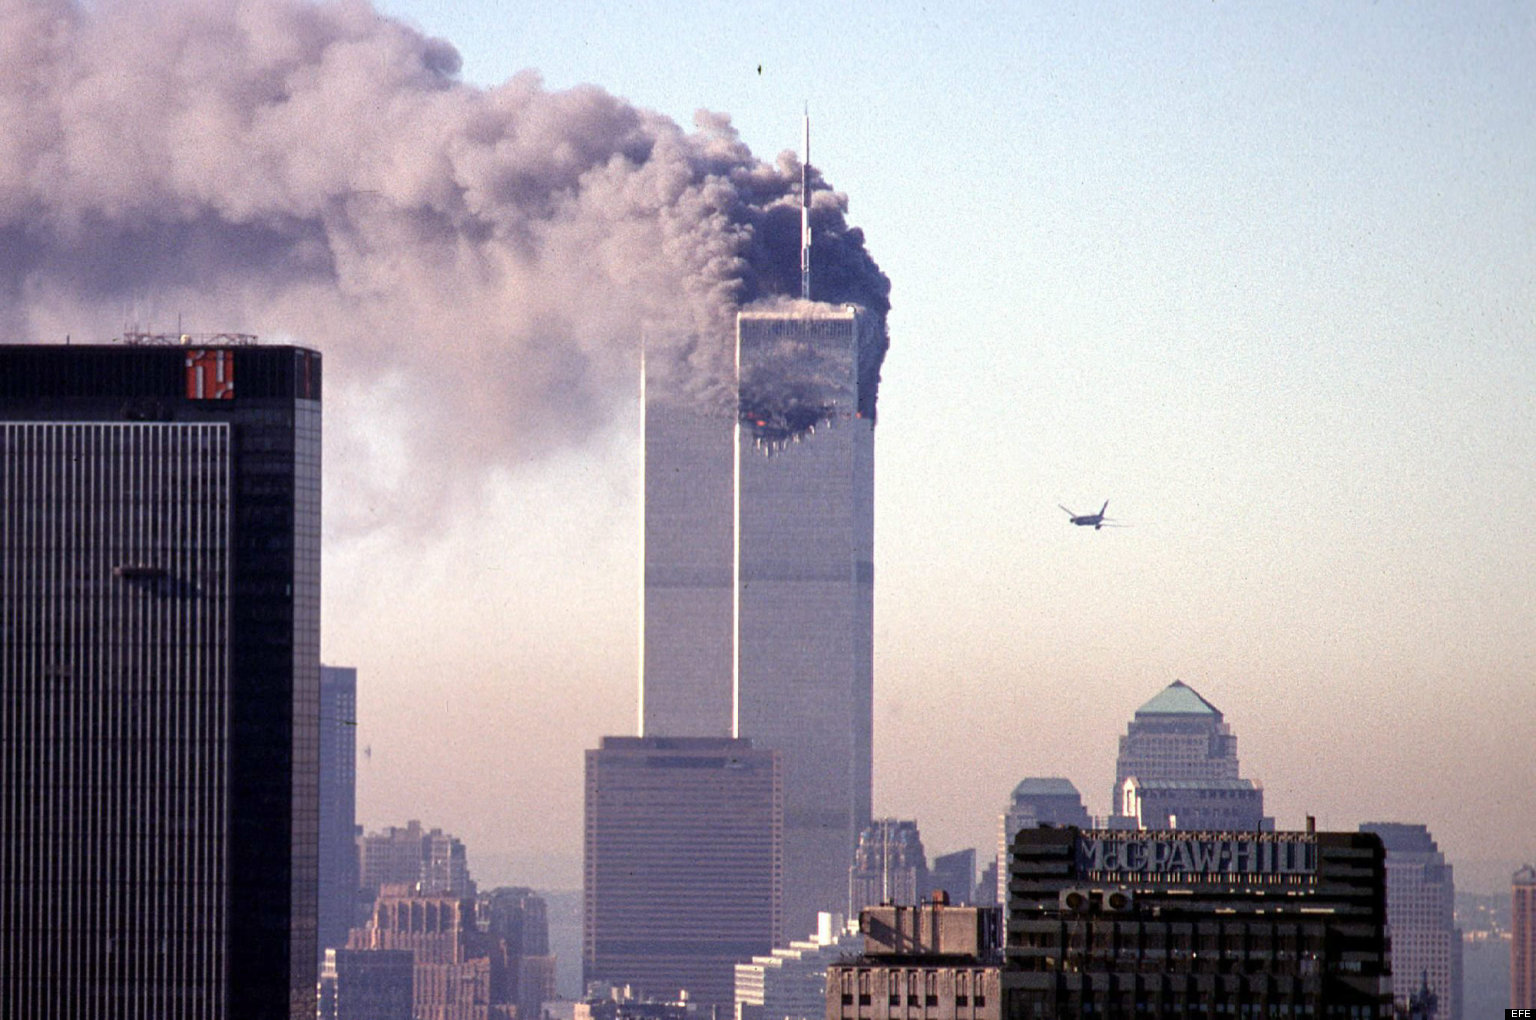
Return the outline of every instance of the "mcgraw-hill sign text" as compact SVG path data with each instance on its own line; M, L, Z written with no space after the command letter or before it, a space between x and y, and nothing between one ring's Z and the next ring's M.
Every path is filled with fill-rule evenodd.
M1207 876L1213 878L1252 875L1313 875L1316 870L1316 842L1308 839L1278 839L1273 836L1205 833L1185 836L1163 835L1152 837L1141 833L1126 836L1079 837L1076 844L1076 870L1079 877L1100 873L1137 873L1149 876Z

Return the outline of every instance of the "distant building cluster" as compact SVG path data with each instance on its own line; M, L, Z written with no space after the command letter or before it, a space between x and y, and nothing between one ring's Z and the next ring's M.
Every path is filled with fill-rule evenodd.
M343 945L326 947L319 982L319 1020L387 1020L415 1018L434 1020L506 1020L541 1016L544 1002L554 998L555 960L549 951L546 903L529 888L507 887L479 893L469 873L465 846L455 837L413 821L359 838L356 843L364 887L355 894L369 900L366 917L351 929Z

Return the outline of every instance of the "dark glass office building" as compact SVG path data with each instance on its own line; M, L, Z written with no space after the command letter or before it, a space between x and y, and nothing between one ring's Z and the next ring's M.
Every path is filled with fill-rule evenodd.
M35 1020L309 1018L315 1016L320 488L320 355L308 349L213 343L204 345L0 346L0 1015Z
M1380 838L1360 833L1081 830L1075 827L1021 829L1011 845L1003 990L1005 1020L1072 1017L1125 1018L1383 1018L1393 1016L1387 936L1385 860Z

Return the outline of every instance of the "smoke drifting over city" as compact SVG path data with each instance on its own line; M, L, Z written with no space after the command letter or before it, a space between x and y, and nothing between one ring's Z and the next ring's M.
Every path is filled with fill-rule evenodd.
M387 452L441 474L432 499L463 479L583 440L634 398L640 343L646 343L653 379L705 400L727 399L733 315L743 305L799 290L799 163L789 154L770 165L753 157L724 115L700 112L692 132L590 85L552 93L527 71L490 90L460 83L457 51L359 3L272 3L0 0L0 293L0 330L10 339L102 342L128 329L243 330L318 347L328 354L329 387L408 424ZM812 174L816 298L864 304L884 320L889 285L844 217L846 201ZM379 441L331 435L348 461L367 459ZM884 329L863 364L866 381L877 380ZM430 512L419 497L399 509Z

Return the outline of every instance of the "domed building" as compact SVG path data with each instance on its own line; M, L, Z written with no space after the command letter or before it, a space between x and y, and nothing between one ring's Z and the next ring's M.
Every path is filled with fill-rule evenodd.
M1263 815L1263 787L1240 776L1236 740L1219 709L1182 681L1176 680L1139 708L1120 740L1109 825L1114 828L1252 830L1273 828L1273 821Z

